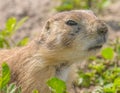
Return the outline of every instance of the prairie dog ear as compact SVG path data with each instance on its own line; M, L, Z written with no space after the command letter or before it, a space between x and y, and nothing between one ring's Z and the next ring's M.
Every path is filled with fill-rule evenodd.
M35 40L38 41L40 43L46 42L45 41L50 33L50 27L51 29L50 25L50 21L47 21L44 26L40 34L39 39Z
M44 28L45 30L49 30L50 28L50 21L47 21Z
M46 34L50 33L50 27L51 29L50 25L50 21L48 21L45 23L45 27L44 25L42 33L46 33Z

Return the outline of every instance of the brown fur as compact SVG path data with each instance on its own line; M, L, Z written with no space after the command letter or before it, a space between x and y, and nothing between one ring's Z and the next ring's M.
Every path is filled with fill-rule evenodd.
M50 93L50 91L46 84L46 81L51 77L55 76L62 79L66 81L63 74L70 65L76 62L82 61L86 58L91 55L95 55L99 50L100 49L95 49L89 50L90 47L93 47L98 45L102 45L106 42L106 38L107 28L104 22L98 19L91 11L83 10L75 10L73 11L59 13L49 19L46 23L39 37L31 42L26 46L21 48L17 48L8 50L1 50L0 53L0 62L7 62L10 67L11 71L11 82L15 82L16 84L22 88L22 93L31 93L32 89L36 89L41 93ZM76 26L70 26L64 23L69 19L75 21L79 24Z

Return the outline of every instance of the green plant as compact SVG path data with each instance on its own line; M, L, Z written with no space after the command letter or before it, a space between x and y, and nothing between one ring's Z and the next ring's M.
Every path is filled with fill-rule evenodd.
M56 8L57 11L62 11L76 9L80 9L81 8L88 9L87 2L87 0L82 1L84 0L61 0L61 5L57 7Z
M47 85L51 88L52 93L67 93L66 90L66 86L65 82L55 77L52 78L47 81Z
M38 90L33 90L33 92L31 93L39 93Z
M109 5L110 5L111 0L60 0L61 2L61 3L58 7L54 8L58 11L63 11L77 9L92 9L93 11L98 12L102 11L103 9Z
M0 75L0 92L5 93L21 93L21 91L19 87L18 89L14 83L13 85L13 83L8 85L8 84L10 81L10 69L6 63L4 62L2 65L2 69Z
M12 17L7 20L5 28L1 31L0 32L0 48L9 48L12 46L10 45L17 46L15 45L20 46L21 46L25 45L28 41L29 39L27 37L22 39L23 40L21 40L16 44L14 40L12 38L13 34L19 29L28 18L29 17L26 17L22 19L18 22L17 22L16 18Z
M0 90L2 91L10 80L10 70L7 64L5 63L2 64L2 69L0 79Z
M89 63L86 69L85 70L85 71L81 69L78 71L79 77L77 84L82 88L86 87L89 88L91 86L95 86L93 87L100 86L96 88L94 88L96 89L91 92L94 93L119 93L120 91L120 70L119 66L120 67L119 63L120 57L119 58L120 54L120 43L118 38L115 42L110 43L108 47L102 49L101 53L101 57L91 57L88 61Z
M105 8L110 5L111 1L112 0L99 0L97 4L97 0L96 3L94 3L94 6L97 7L97 11L100 12ZM94 2L96 0L94 0L92 1Z
M114 56L114 50L110 47L106 47L108 48L104 48L101 53L101 54L105 59L112 60Z

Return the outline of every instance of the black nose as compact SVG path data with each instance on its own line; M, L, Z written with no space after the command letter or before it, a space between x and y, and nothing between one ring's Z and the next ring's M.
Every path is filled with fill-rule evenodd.
M108 31L108 29L106 25L104 24L100 24L99 26L98 24L97 30L98 34L106 34Z

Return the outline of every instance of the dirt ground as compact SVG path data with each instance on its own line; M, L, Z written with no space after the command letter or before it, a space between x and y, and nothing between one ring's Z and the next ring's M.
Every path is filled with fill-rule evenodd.
M54 9L55 6L59 4L60 3L56 0L23 0L25 1L19 0L0 0L0 30L4 28L6 20L10 17L15 16L18 20L26 16L30 17L29 18L25 23L17 32L13 37L16 41L22 38L27 36L31 38L31 39L37 36L41 30L43 25L48 18L56 13L56 11ZM100 14L98 16L102 19L108 24L109 28L109 40L114 40L115 38L120 36L120 11L119 13L120 5L120 0L114 0L114 3L113 3ZM70 93L81 93L83 92L79 89L76 90L72 89L70 90L74 92L72 92ZM74 91L79 91L77 92Z

